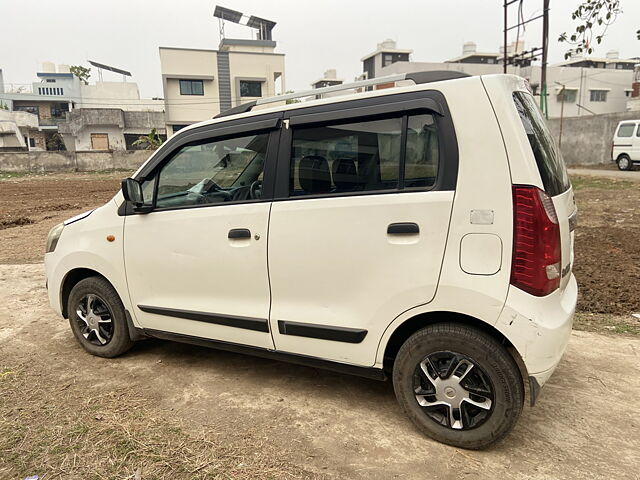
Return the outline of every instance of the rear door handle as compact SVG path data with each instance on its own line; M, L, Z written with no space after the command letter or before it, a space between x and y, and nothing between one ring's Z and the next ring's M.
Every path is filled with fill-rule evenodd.
M228 233L228 239L240 239L251 238L251 233L249 229L243 228L237 228L235 229L231 229Z
M411 222L402 222L398 223L393 223L387 226L387 234L393 235L412 234L418 234L420 230L418 224Z

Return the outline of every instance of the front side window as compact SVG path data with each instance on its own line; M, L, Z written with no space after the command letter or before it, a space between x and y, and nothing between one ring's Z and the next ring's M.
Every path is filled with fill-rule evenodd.
M618 130L617 136L625 138L632 137L635 126L635 124L631 123L627 123L629 124L621 124Z
M606 102L607 96L607 91L605 90L591 90L590 93L590 101L593 102Z
M545 191L552 197L561 194L570 188L570 183L561 152L557 147L547 127L544 119L533 98L530 94L522 92L513 92L513 99L537 165Z
M215 204L224 202L256 200L261 198L263 173L268 141L268 133L188 145L180 148L160 171L157 181L156 207L161 208Z
M262 85L262 81L256 81L240 80L240 97L262 97L262 90L261 92Z
M204 95L204 89L202 80L179 80L180 92L181 95Z

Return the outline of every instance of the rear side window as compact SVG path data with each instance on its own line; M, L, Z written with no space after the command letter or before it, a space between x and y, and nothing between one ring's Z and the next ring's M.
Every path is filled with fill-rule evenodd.
M401 150L401 118L389 119L297 129L293 134L290 191L291 196L373 190L396 189L398 185L398 169Z
M617 134L618 137L632 137L635 126L635 124L631 123L629 124L621 124L619 128Z
M296 128L293 132L290 184L290 196L299 196L325 194L343 194L348 192L396 190L431 187L435 184L438 172L439 156L438 134L435 121L431 114L419 115L358 122Z
M534 156L546 193L552 196L558 195L569 189L570 183L564 162L561 153L557 147L546 125L545 121L532 96L523 92L513 92L513 99Z

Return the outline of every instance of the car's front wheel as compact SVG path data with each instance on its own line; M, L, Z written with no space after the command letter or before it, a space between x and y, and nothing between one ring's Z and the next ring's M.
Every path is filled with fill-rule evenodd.
M395 393L403 410L422 432L434 439L447 444L469 449L479 449L484 448L504 437L514 426L521 412L524 398L524 387L519 369L509 352L491 336L477 329L460 324L442 323L428 326L414 333L401 347L395 359L393 370L393 381Z
M133 344L129 334L124 307L117 293L108 281L100 277L89 277L78 282L71 290L68 301L69 323L76 339L85 350L93 355L111 358L120 355L130 349Z

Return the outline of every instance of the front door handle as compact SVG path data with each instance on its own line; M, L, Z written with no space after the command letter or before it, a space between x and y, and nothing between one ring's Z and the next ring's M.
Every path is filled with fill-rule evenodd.
M418 224L411 222L401 222L399 223L393 223L388 226L387 230L387 234L392 235L417 234L420 232Z
M250 239L251 237L251 233L249 229L243 228L237 228L235 229L231 229L228 233L228 239Z

